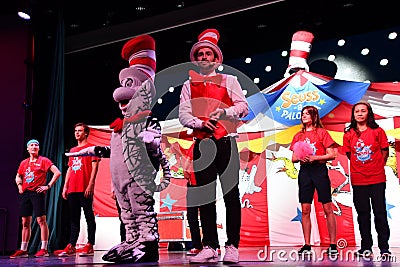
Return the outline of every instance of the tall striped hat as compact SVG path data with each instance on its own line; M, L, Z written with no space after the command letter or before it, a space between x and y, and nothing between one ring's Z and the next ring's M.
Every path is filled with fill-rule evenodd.
M140 35L126 42L122 49L121 55L123 59L128 60L130 67L125 69L120 72L120 81L127 77L132 75L132 68L140 71L139 73L135 72L135 77L136 77L143 82L148 79L154 80L156 69L155 40L151 36L147 35Z
M307 63L307 59L309 55L312 46L312 42L315 36L310 32L304 31L297 31L292 37L290 57L289 58L289 64L286 73L293 69L304 69L308 71L309 67Z
M190 58L192 62L196 62L196 54L199 49L205 47L209 48L214 51L215 55L218 59L218 63L221 64L223 61L223 56L222 52L218 46L218 42L220 37L218 30L214 29L205 29L198 37L198 42L195 43L192 48L190 52Z

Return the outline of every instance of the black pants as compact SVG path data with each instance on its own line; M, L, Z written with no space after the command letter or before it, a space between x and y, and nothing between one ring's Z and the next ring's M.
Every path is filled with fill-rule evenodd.
M235 138L229 137L225 137L218 140L213 138L209 139L197 140L195 142L193 154L195 177L197 185L193 190L192 198L188 203L188 207L199 206L200 210L200 219L203 232L203 245L213 247L215 250L218 246L218 238L216 222L216 180L219 175L226 211L226 219L227 245L233 245L238 248L240 238L241 216L241 209L238 186L239 182L239 170L240 166L238 150Z
M375 228L378 235L378 247L382 250L386 250L390 248L388 242L390 234L390 230L388 224L386 207L385 194L386 183L379 183L377 184L359 186L353 186L353 202L358 215L357 219L358 221L361 238L361 248L371 250L373 243L371 232L371 204L374 215Z
M96 226L94 214L93 209L93 197L88 198L84 197L84 193L72 193L68 194L68 203L70 211L71 228L70 239L69 243L75 246L79 236L80 228L81 208L83 208L87 224L88 236L88 242L93 245L95 244L95 238Z
M121 209L119 205L117 200L114 202L116 202L117 212L118 210L118 215L120 222L120 232L121 242L126 241L126 231L124 223L122 222L121 215Z
M192 243L193 248L202 249L203 245L202 246L201 238L199 222L199 206L192 206L188 205L187 208L187 216ZM191 200L191 196L195 191L191 190L193 189L191 185L188 185L187 196L187 202L188 204Z

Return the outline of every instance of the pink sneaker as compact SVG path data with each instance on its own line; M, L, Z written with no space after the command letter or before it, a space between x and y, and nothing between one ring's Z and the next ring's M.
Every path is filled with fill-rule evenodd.
M205 246L198 254L194 256L189 258L189 263L217 263L219 259L218 260L218 255L217 251L212 248L208 246Z
M239 261L239 252L237 248L232 245L227 245L229 246L225 246L225 254L223 258L223 263L238 263Z
M11 260L12 259L17 258L25 258L29 256L27 251L19 250L17 250L14 254L10 255Z
M49 257L49 254L47 250L45 249L41 249L33 256L38 257Z

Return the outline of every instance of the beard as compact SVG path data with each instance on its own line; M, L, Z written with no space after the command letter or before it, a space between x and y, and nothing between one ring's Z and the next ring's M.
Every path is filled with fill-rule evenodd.
M204 61L200 61L199 64L198 64L201 69L205 71L213 71L216 67L216 62L205 61L204 59Z

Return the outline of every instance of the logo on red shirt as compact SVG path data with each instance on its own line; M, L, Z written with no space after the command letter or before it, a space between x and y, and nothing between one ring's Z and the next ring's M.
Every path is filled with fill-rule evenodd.
M362 139L358 139L358 140L355 147L356 154L355 154L358 160L364 163L366 161L371 159L372 150L370 149L371 145L367 147Z
M77 157L74 157L73 161L72 159L73 162L71 167L73 171L77 172L77 171L81 169L82 165L82 163L81 158Z
M32 171L31 170L29 166L25 171L25 180L27 184L28 182L28 184L34 181L35 175L34 177L34 172Z

